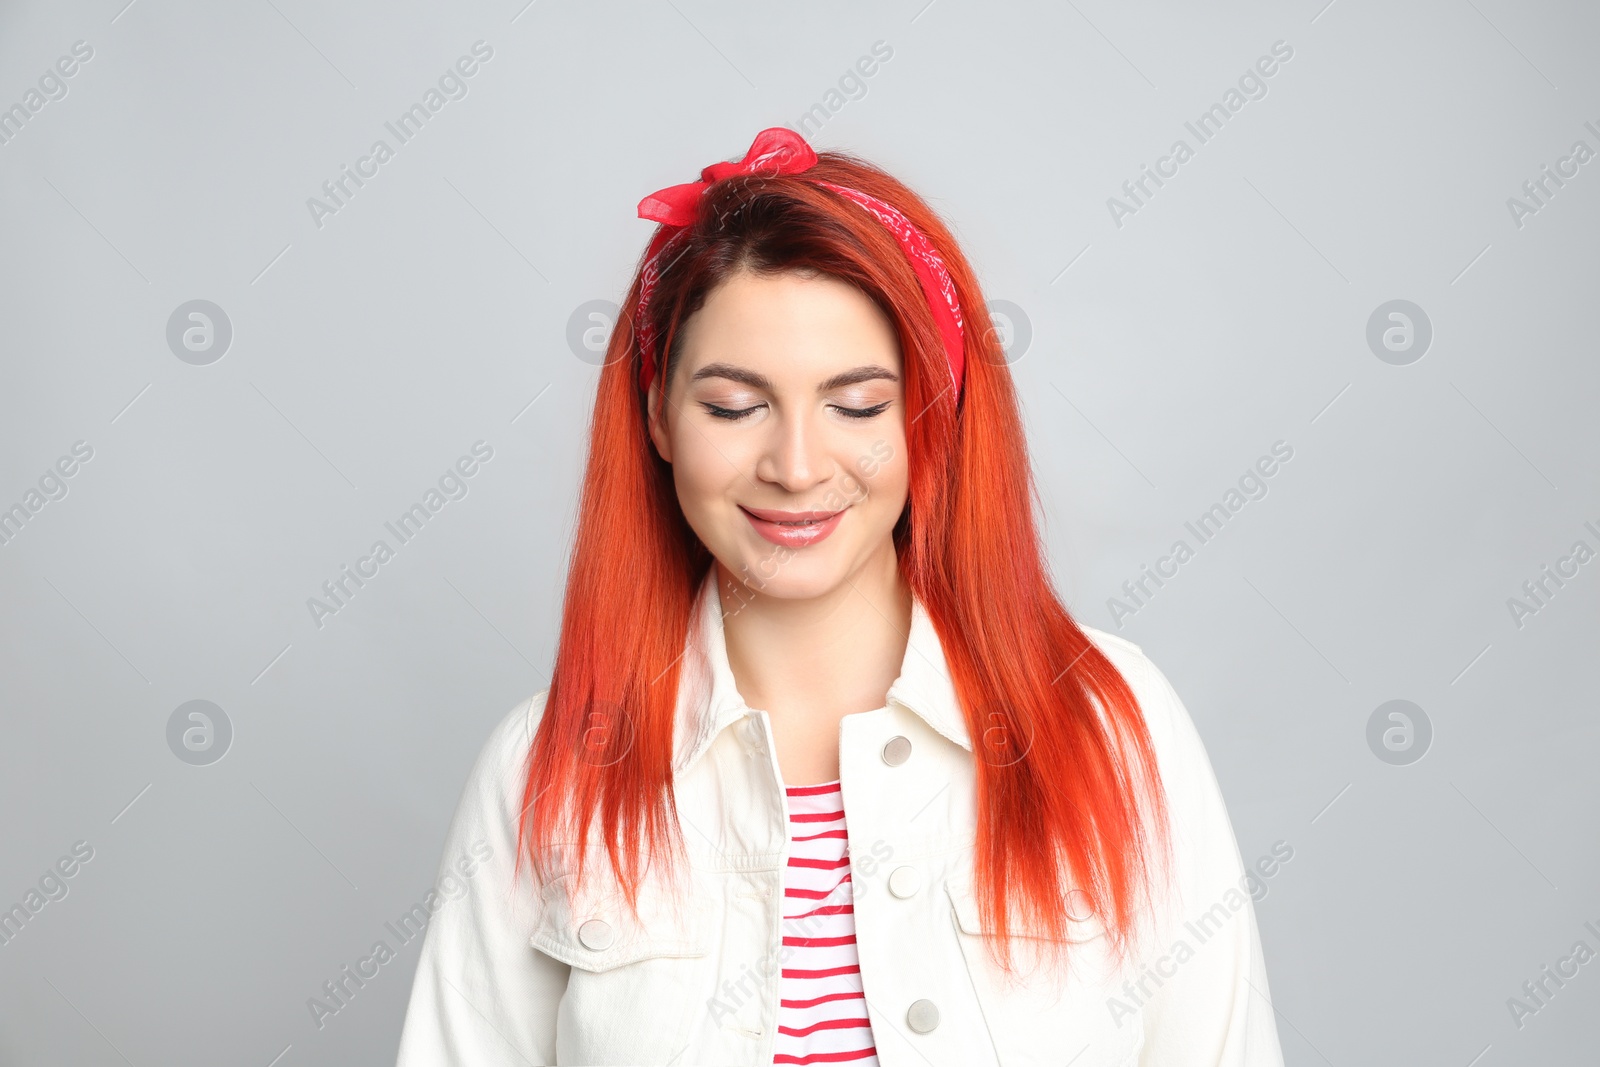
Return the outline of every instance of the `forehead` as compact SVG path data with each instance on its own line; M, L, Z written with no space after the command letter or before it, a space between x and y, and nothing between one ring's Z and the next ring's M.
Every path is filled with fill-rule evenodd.
M900 373L900 349L893 323L871 298L846 282L825 275L808 277L788 272L764 276L740 271L710 293L702 307L683 326L683 370L690 372L710 362L728 362L762 371L772 377L820 378L870 361Z

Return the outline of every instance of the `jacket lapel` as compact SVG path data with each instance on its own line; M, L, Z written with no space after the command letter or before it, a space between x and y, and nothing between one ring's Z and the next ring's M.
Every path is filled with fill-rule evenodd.
M674 772L681 776L699 759L721 731L750 712L739 692L728 661L723 624L723 613L714 564L703 579L691 616L684 654L674 728ZM887 693L887 702L902 705L925 720L938 733L970 752L970 736L935 627L920 600L914 598L910 631L900 673Z

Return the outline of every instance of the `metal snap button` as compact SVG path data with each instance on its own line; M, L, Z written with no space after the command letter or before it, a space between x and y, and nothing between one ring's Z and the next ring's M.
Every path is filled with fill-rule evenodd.
M911 752L911 742L905 736L897 736L890 739L884 746L882 752L882 759L888 766L900 766L908 760Z
M911 1004L906 1015L907 1025L913 1031L920 1034L929 1033L937 1027L939 1022L939 1012L936 1005L929 999L919 999Z
M610 924L601 919L592 919L581 924L578 930L578 939L584 947L594 951L600 951L610 946L614 939L614 932Z
M916 868L909 866L902 866L895 869L890 875L888 881L888 888L895 897L903 899L913 896L918 890L921 882L920 873Z

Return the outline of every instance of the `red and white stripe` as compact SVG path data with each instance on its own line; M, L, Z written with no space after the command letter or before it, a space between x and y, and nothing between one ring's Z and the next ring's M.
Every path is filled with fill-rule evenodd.
M854 1067L877 1067L878 1061L861 980L856 940L845 818L839 780L818 785L786 787L789 811L791 849L785 876L782 926L784 953L774 1064L850 1064Z

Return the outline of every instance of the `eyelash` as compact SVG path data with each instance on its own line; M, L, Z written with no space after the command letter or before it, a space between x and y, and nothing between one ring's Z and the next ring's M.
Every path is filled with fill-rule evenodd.
M744 409L731 409L704 402L704 406L713 417L734 421L739 420L758 409L761 405L757 405ZM856 409L834 405L834 409L849 418L858 419L865 419L874 417L886 410L891 402L886 401L868 408Z

